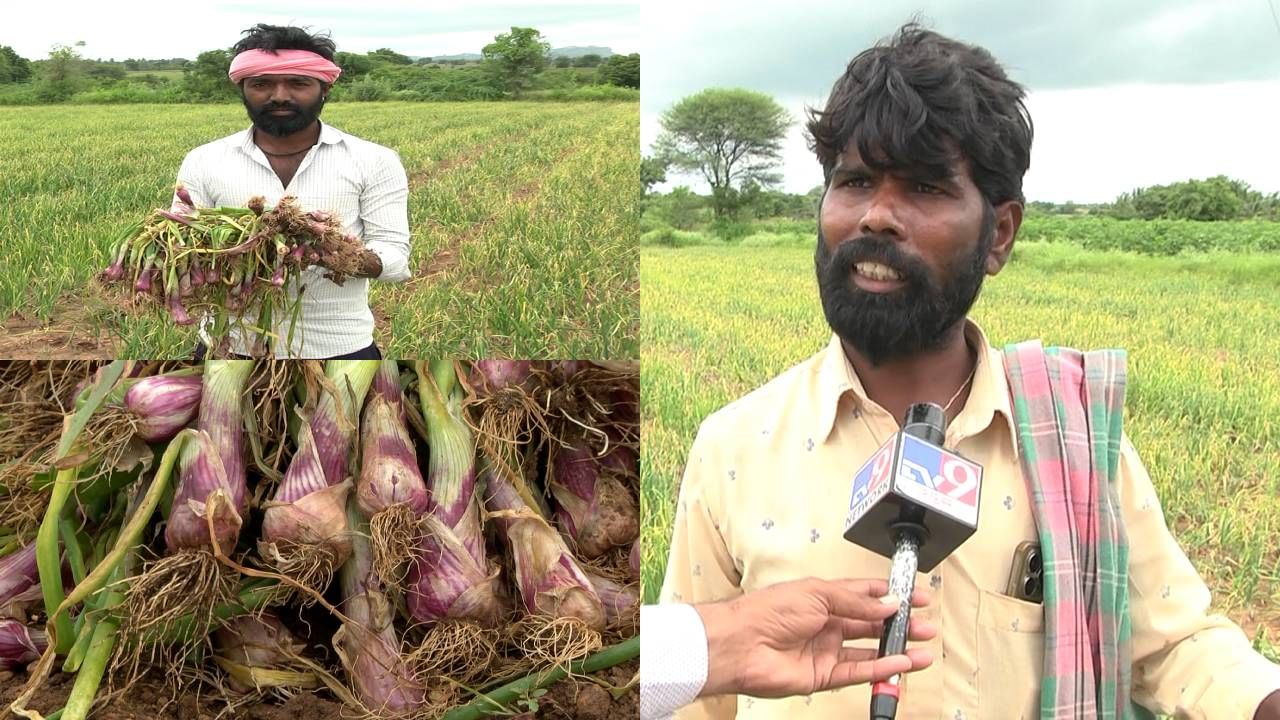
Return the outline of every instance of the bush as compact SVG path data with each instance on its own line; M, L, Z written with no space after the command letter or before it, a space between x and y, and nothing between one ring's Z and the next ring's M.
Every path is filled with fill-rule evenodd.
M532 100L557 101L639 101L640 92L636 89L606 85L591 85L567 89L537 90L525 93L521 99Z
M357 81L346 87L339 99L343 100L363 102L388 100L392 92L376 80L366 78Z
M714 244L715 240L700 233L680 231L669 227L662 227L645 233L640 236L640 245L645 246L685 247L710 244Z

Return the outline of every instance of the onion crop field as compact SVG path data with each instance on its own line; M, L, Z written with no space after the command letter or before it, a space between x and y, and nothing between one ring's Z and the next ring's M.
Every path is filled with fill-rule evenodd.
M639 109L636 103L337 103L327 108L322 119L347 132L397 150L410 178L411 280L402 284L371 283L370 302L377 322L376 339L387 356L635 357L638 351L639 314L637 205ZM176 357L189 355L196 343L191 329L174 327L162 309L126 308L102 295L90 281L106 265L110 243L123 229L169 201L180 162L189 149L248 127L249 121L240 105L0 107L0 196L5 208L0 214L0 356Z
M1239 623L1267 655L1280 658L1280 386L1280 256L1218 254L1159 257L1087 250L1058 243L1021 243L1005 271L987 281L972 314L994 346L1039 337L1046 344L1083 348L1124 347L1130 355L1125 427L1151 475L1173 534L1213 591L1214 608ZM812 246L747 248L718 245L677 249L646 247L641 250L642 330L642 573L644 602L655 602L662 582L683 462L702 419L819 350L830 338L814 285Z

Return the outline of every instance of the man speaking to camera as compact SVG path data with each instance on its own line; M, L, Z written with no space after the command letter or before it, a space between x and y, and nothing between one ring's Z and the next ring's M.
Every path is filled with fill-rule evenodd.
M888 577L890 560L842 538L853 475L897 430L910 405L929 402L944 410L944 448L983 467L978 529L933 570L914 578L934 599L914 616L937 626L937 636L926 643L936 662L903 680L897 719L1138 718L1155 711L1188 718L1280 720L1280 668L1259 656L1236 624L1210 612L1210 593L1167 529L1158 499L1138 454L1121 431L1125 364L1120 351L1079 352L1024 343L997 351L968 315L986 275L996 275L1009 260L1023 210L1022 178L1029 166L1032 131L1023 93L988 52L908 24L891 41L858 54L807 126L827 183L820 207L815 263L821 305L834 334L824 350L705 419L692 446L680 492L662 601L693 604L719 600L799 577ZM867 716L872 689L859 686L767 701L735 694L703 699L675 714L682 720L711 718L843 720Z

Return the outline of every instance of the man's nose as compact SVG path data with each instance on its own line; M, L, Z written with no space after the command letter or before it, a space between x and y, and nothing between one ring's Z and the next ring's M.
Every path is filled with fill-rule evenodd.
M271 102L279 104L291 103L292 99L287 86L285 83L279 83L272 86L272 92L270 98Z
M865 209L859 228L863 234L891 234L902 238L905 234L899 216L900 199L895 189L890 187L891 183L882 183L871 197Z

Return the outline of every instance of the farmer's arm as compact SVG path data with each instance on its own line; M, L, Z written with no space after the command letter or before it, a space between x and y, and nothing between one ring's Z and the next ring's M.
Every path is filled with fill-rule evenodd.
M742 594L739 575L727 544L719 528L723 519L720 480L726 476L717 459L717 442L707 422L701 429L691 448L679 494L665 579L661 596L661 602L698 603L724 599ZM699 700L674 714L680 720L727 720L736 717L736 696L721 696Z
M373 278L386 282L401 282L410 278L409 263L410 240L407 205L408 190L407 176L397 155L389 151L374 167L372 175L360 196L360 216L363 226L363 242L368 251L365 255L359 276Z
M1280 668L1251 649L1250 643L1239 627L1221 614L1210 614L1210 592L1169 531L1152 483L1132 444L1125 438L1122 443L1118 479L1118 493L1130 555L1130 616L1132 620L1134 699L1148 708L1179 717L1202 718L1206 720L1252 718L1262 700L1280 687Z

